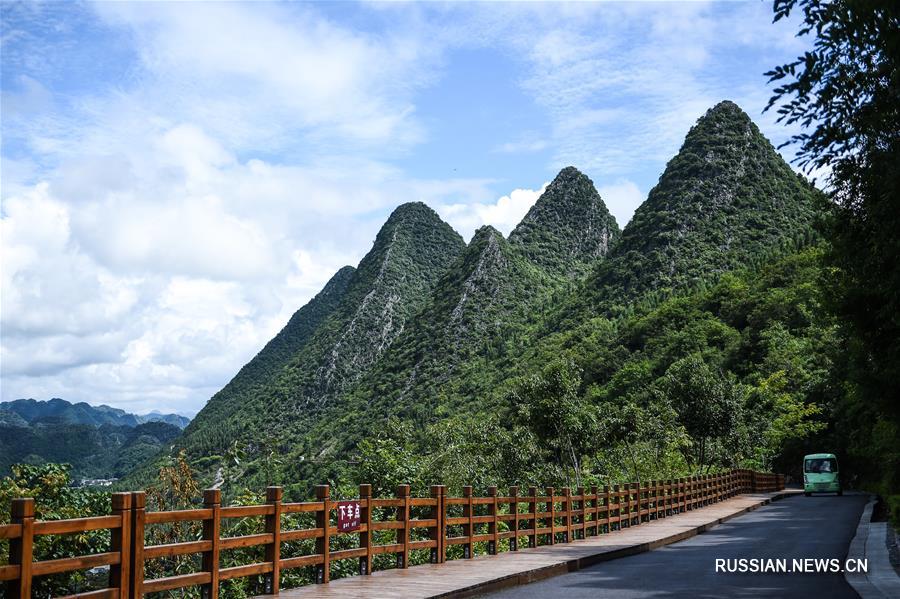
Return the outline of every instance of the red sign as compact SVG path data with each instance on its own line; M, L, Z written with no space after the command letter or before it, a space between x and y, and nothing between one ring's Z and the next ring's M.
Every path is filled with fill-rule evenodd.
M360 505L358 501L343 501L337 503L338 523L337 528L339 532L350 532L359 529L360 525Z

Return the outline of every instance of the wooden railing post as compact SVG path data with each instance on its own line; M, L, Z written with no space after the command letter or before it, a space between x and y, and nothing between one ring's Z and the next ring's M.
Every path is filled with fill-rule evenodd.
M643 483L639 483L638 492L639 496L638 507L638 518L639 522L649 522L651 514L651 506L652 502L650 485L649 481L644 481Z
M463 506L463 517L467 518L467 523L462 525L463 531L463 536L468 537L464 546L464 559L470 559L474 557L474 548L473 537L475 532L472 520L474 518L472 496L473 490L472 486L463 486L463 497L467 499Z
M509 488L510 501L509 506L510 514L514 515L510 525L514 534L510 538L510 551L517 551L518 545L519 517L518 500L519 486L513 486Z
M265 531L273 536L272 542L265 547L265 561L272 563L273 568L271 573L266 576L266 593L278 595L280 588L280 559L281 537L281 523L283 488L279 486L269 486L266 491L266 502L273 506L272 514L265 516Z
M431 518L436 520L436 525L430 531L430 539L435 542L435 546L432 550L431 555L431 563L439 564L444 563L445 559L444 541L445 535L444 493L445 489L444 485L433 485L430 487L431 497L435 500L435 504L431 512Z
M660 519L660 513L664 511L664 508L660 507L662 502L664 506L664 501L662 497L660 485L660 481L656 480L651 480L650 484L653 509L651 514L654 520Z
M139 599L143 598L144 565L145 517L146 495L144 491L132 492L132 498L131 551L132 564L130 585L131 589L127 596L133 599Z
M568 543L572 541L573 528L572 525L572 509L571 490L568 486L563 489L563 508L564 516L563 521L565 529L564 536L564 542Z
M323 560L317 569L316 574L316 583L321 584L327 584L330 580L330 538L331 534L330 519L331 505L329 485L316 485L315 490L316 500L323 503L323 507L321 511L316 511L316 528L322 529L322 536L316 538L315 546L315 550L317 554L321 555Z
M579 503L581 515L581 518L579 523L580 537L583 541L587 536L587 527L588 503L585 499L585 491L584 487L578 487L576 490L576 495L579 499Z
M546 506L546 511L550 514L549 518L550 536L550 545L555 545L556 514L554 490L554 487L546 487L545 491L548 500Z
M603 487L604 501L606 508L605 531L607 534L612 532L612 504L610 492L611 491L610 486L606 485Z
M211 549L203 553L202 562L202 571L210 573L210 583L203 585L201 592L204 599L217 599L219 590L220 525L221 493L219 489L207 489L203 491L204 508L212 511L210 518L203 521L203 540L211 541Z
M597 527L600 518L599 505L599 498L597 485L591 485L591 492L590 499L584 502L584 520L585 524L584 533L584 539L588 538L588 529L593 528L595 537L601 534ZM594 516L589 520L588 519L588 512Z
M359 484L360 503L361 502L360 524L366 528L359 535L359 540L360 548L364 548L366 552L365 556L359 558L359 569L360 575L370 575L372 572L373 547L372 540L373 533L372 528L372 510L371 503L372 499L371 484Z
M12 500L11 511L11 524L21 524L21 536L9 541L9 563L20 567L18 578L8 581L7 586L9 596L14 599L31 599L31 594L33 550L34 498L17 498Z
M408 568L409 545L410 539L410 530L409 526L410 514L409 498L410 492L410 485L406 484L397 485L396 493L396 497L402 500L402 505L397 508L397 520L403 523L403 527L397 530L397 539L398 543L402 544L402 550L397 555L397 568Z
M132 540L131 527L132 523L131 494L126 492L113 493L111 497L112 507L112 514L120 518L120 527L111 531L110 550L120 554L120 563L110 566L109 577L109 586L119 590L119 597L127 597L130 590L130 579L132 575L132 563L131 552Z
M750 486L751 492L756 493L758 490L757 474L755 470L751 470L750 473Z
M495 555L498 550L499 535L498 526L498 519L497 486L490 486L488 489L488 497L492 498L492 502L488 506L488 515L493 518L488 524L488 534L492 537L488 543L488 555Z
M537 487L529 487L528 494L531 499L529 506L529 513L530 517L532 534L528 535L529 548L533 548L538 546L538 538L537 534L538 522L536 515L538 511L537 500Z

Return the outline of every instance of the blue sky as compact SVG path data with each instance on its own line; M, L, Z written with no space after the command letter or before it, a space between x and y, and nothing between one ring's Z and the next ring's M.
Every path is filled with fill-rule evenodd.
M649 191L697 118L722 98L738 101L776 145L790 133L762 110L770 92L761 73L805 50L792 22L772 23L769 2L543 4L539 3L389 4L367 3L14 3L2 2L2 204L2 399L54 397L108 404L139 412L154 409L194 412L239 369L340 266L358 263L391 209L406 201L425 201L467 238L484 223L508 233L562 166L575 165L591 177L621 226Z

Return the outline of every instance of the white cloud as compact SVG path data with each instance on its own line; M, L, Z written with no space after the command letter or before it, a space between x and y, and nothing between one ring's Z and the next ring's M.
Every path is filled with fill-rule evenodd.
M512 231L538 199L550 183L546 182L539 190L525 189L515 189L509 194L501 197L492 203L471 202L467 203L443 204L435 206L435 210L465 238L470 239L475 230L482 226L491 225L506 235Z
M409 93L431 79L430 65L434 55L429 45L408 35L395 34L376 36L339 26L303 5L243 4L235 3L171 4L96 3L95 8L107 22L133 30L145 76L163 84L164 99L144 85L135 100L150 106L163 99L169 103L168 111L187 121L197 123L232 145L264 141L269 145L289 143L292 132L343 137L357 144L390 142L396 145L415 141L420 135ZM260 126L278 122L281 127Z
M625 179L618 179L614 183L598 187L598 192L609 210L613 215L622 229L629 222L637 207L645 200L646 196L633 181Z
M435 205L455 197L487 202L489 180L445 180L411 179L393 167L367 160L322 160L319 164L283 165L252 158L242 162L197 125L166 126L161 120L128 145L109 145L107 155L66 158L42 181L2 200L2 340L3 398L56 396L112 404L139 411L154 409L197 409L281 328L293 312L311 298L341 266L357 263L370 246L388 211L401 202L423 200ZM504 219L499 208L490 217Z
M572 164L592 174L605 201L623 226L644 194L627 170L634 160L665 162L674 152L690 124L723 94L704 74L702 68L735 41L793 50L792 30L758 27L760 7L729 7L737 16L718 21L707 6L562 5L366 6L362 10L385 13L381 29L345 26L323 16L316 6L224 3L97 3L80 16L70 23L54 4L14 7L59 35L35 52L36 37L4 30L4 63L24 72L17 93L3 95L2 302L0 309L3 398L57 396L136 409L195 410L239 369L339 267L359 261L392 207L407 201L425 200L466 237L486 223L508 234L539 197L543 189L517 189L498 199L494 181L482 178L437 179L414 177L390 162L408 155L428 135L416 105L417 93L439 77L448 48L491 46L523 60L522 86L547 118L492 149L503 154L549 153L555 165ZM83 56L64 33L78 27L116 41L107 49L99 45ZM765 101L762 93L737 88L737 100L751 110ZM103 74L92 78L91 61L103 61Z
M768 97L761 72L780 61L789 60L802 51L804 43L795 39L796 24L783 21L773 26L769 7L759 4L674 3L656 5L650 11L645 4L594 4L594 10L578 19L557 19L509 36L510 42L530 60L530 72L523 82L523 89L546 110L552 124L553 164L574 164L601 177L626 176L634 169L635 157L662 165L676 152L689 128L708 108L723 99L733 99L757 119ZM758 82L751 91L731 83L730 78L744 81L746 66L734 57L741 52L769 56L752 75ZM779 135L784 129L781 125L770 125L765 130ZM730 64L736 64L734 73L728 71Z

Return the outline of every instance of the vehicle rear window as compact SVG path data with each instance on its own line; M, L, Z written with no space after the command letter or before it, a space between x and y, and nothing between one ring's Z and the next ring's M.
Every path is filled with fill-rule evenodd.
M837 464L835 458L816 458L805 460L804 468L804 472L809 473L830 473L837 472Z

